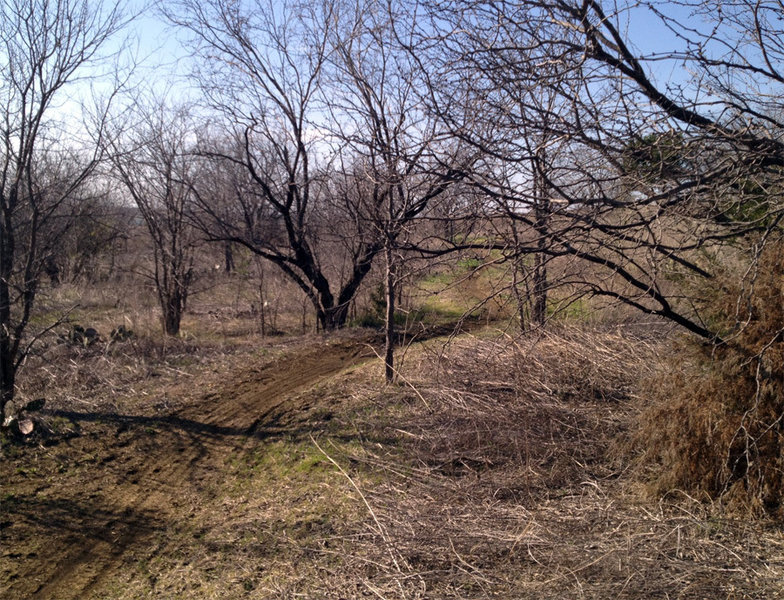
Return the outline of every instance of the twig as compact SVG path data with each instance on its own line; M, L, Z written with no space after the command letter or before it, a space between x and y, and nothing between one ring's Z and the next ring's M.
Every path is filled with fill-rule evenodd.
M359 495L365 505L375 524L378 532L384 542L394 566L398 573L403 574L403 572L393 550L391 540L386 531L366 497L352 477L345 471L342 466L338 463L322 448L311 434L310 439L315 446L325 457L328 461L334 465L349 482ZM402 597L406 599L406 593L400 581L396 580L398 586Z

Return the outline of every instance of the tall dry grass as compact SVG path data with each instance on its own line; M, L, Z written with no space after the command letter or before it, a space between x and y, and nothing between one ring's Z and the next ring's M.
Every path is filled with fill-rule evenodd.
M766 246L758 259L740 280L729 273L722 274L704 293L711 325L722 332L725 343L717 346L693 340L684 341L663 359L650 383L654 405L646 412L634 437L637 446L644 449L640 463L648 469L653 490L659 493L678 489L747 514L784 517L784 243L777 241Z
M398 386L381 388L356 375L350 384L357 412L334 415L333 426L343 422L361 446L339 450L324 441L319 444L342 468L336 478L362 474L362 501L369 507L366 521L355 525L352 550L341 555L345 568L362 587L379 598L677 598L776 597L784 564L774 558L781 536L747 521L732 521L686 495L654 498L643 496L627 456L617 451L617 441L634 423L649 395L639 381L655 379L660 355L670 342L654 334L636 335L625 329L553 327L523 336L458 337L444 347L443 340L410 351ZM349 581L334 578L336 588Z

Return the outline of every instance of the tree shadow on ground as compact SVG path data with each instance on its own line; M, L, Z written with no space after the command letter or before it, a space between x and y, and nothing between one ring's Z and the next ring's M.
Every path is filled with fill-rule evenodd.
M90 498L80 501L70 498L47 498L35 493L29 494L14 494L4 499L1 504L5 526L9 527L23 523L50 531L55 530L63 532L76 544L81 544L86 539L105 542L111 545L116 543L120 532L133 531L135 537L151 534L164 526L159 517L153 510L136 510L130 507L97 506Z

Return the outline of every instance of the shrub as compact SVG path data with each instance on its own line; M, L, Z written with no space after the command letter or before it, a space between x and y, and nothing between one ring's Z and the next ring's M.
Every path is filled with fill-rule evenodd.
M721 345L701 344L695 341L682 342L665 365L667 369L651 387L657 390L654 406L645 414L634 441L647 449L643 463L655 465L654 485L657 492L679 488L754 514L784 517L784 272L784 242L769 243L741 283L732 283L728 275L722 276L718 290L706 295L711 322L721 329L724 341Z

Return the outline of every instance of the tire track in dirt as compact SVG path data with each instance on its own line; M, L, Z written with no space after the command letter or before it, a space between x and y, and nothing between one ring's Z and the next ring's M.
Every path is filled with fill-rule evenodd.
M167 525L187 518L187 497L198 497L209 484L217 479L228 458L259 443L262 437L257 431L275 410L296 410L296 405L286 406L290 396L348 367L376 357L366 341L354 341L320 345L278 360L264 367L249 369L239 375L239 380L226 384L218 393L205 396L199 402L157 422L165 427L152 437L141 425L156 422L151 418L131 419L134 430L106 443L104 461L123 461L110 468L114 481L96 481L82 489L81 498L60 498L64 502L83 505L84 517L65 538L56 531L44 554L37 557L39 570L34 579L22 577L18 585L7 590L8 597L67 600L88 598L99 593L115 574L132 566L134 553L149 558L164 548Z

